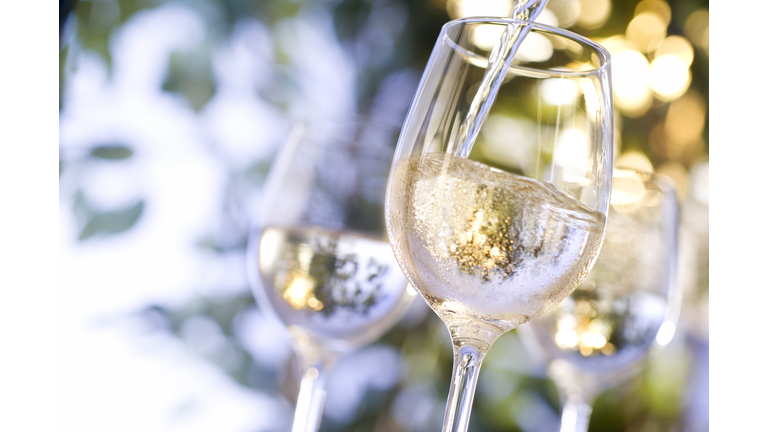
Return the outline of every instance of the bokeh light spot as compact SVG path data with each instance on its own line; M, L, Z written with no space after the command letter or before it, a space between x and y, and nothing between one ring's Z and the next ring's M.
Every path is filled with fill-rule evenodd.
M617 106L621 112L630 117L636 117L646 112L652 100L649 84L650 76L650 67L645 56L637 51L633 50L625 50L615 55L613 73L614 92Z
M700 9L690 14L686 19L683 29L685 35L693 44L695 46L703 50L708 56L709 38L709 14L707 9Z
M659 98L666 101L674 100L680 96L687 90L691 77L688 67L684 60L677 56L672 54L665 54L654 59L650 66L650 83L651 87Z
M585 29L596 29L600 27L605 23L609 16L612 8L610 0L580 0L581 8L577 22L578 25Z
M644 13L649 13L658 16L663 21L665 25L669 25L672 15L670 6L666 1L660 0L644 0L638 4L635 10L635 15L637 16Z
M666 36L666 25L658 15L650 13L643 13L634 17L627 27L626 34L627 39L634 43L640 52L646 53L654 50L659 46Z
M493 49L494 45L499 41L504 31L504 26L498 25L482 25L473 28L470 37L471 42L478 47L489 51Z
M549 0L545 10L551 10L557 18L559 23L559 26L563 28L567 28L575 24L579 17L581 10L581 4L579 1L565 0Z
M520 47L515 57L515 60L523 61L540 62L548 60L552 55L554 51L553 45L547 37L541 34L531 32L526 37Z
M461 18L473 16L486 16L509 17L512 12L512 0L450 0L447 6L447 11L452 18Z
M683 145L688 144L700 138L704 128L706 117L706 104L702 96L695 92L688 92L682 97L670 104L665 123L664 130L666 137L672 144Z
M579 85L573 80L552 78L544 80L541 84L541 96L544 102L548 104L557 106L562 105L569 105L574 103L580 94Z
M653 173L654 169L652 164L648 157L643 153L638 151L631 150L624 153L614 161L617 168L625 168L647 173Z
M689 67L692 63L694 54L692 45L686 38L676 35L672 35L665 39L654 53L654 57L657 58L664 55L674 55L681 59Z

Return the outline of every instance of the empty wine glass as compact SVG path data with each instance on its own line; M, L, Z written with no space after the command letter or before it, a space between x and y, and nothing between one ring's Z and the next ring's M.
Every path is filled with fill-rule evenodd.
M403 126L388 184L386 213L387 229L398 262L413 286L448 327L453 342L454 358L453 374L443 427L443 431L467 431L480 365L488 349L500 335L544 313L566 298L587 274L601 247L612 179L613 113L609 55L604 48L572 32L526 21L497 18L470 18L451 21L443 27ZM470 152L461 151L468 128L463 123L482 84L490 50L502 34L516 34L514 27L525 26L529 31L500 83L495 100Z
M398 130L366 119L351 118L298 124L274 163L265 185L265 197L261 219L254 225L248 247L248 268L252 288L259 306L279 319L288 329L303 369L292 432L315 432L319 426L325 394L325 376L339 357L376 339L395 324L416 294L407 288L407 281L397 265L386 236L384 217L385 190Z
M556 385L564 402L560 432L587 432L592 401L601 392L630 378L642 370L642 361L653 348L666 345L673 337L680 304L680 292L676 282L678 206L673 184L668 178L616 168L614 175L611 209L602 250L591 272L571 296L544 317L520 327L519 332L528 349L548 362L547 372Z

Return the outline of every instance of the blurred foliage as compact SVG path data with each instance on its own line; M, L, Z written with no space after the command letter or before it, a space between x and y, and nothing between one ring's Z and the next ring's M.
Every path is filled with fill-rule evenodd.
M196 112L204 108L218 90L212 74L213 46L228 39L240 20L255 19L274 31L283 21L297 17L302 11L321 8L330 12L339 44L357 61L357 95L359 112L367 112L388 78L407 69L420 76L442 25L449 20L445 0L99 0L81 1L59 0L63 24L73 35L63 37L60 53L60 92L65 93L73 56L82 51L98 54L110 69L113 54L110 40L120 27L140 13L168 3L181 3L199 12L205 18L209 33L197 48L171 54L161 91L183 95ZM351 422L342 424L325 418L321 426L322 432L406 431L393 415L397 399L407 388L429 388L437 403L436 413L413 428L413 432L439 429L451 371L452 355L443 323L430 311L421 318L397 325L376 343L392 346L400 352L405 365L404 380L389 390L369 390ZM148 322L155 323L157 331L167 331L194 346L185 329L193 325L204 325L217 329L222 336L215 348L199 352L242 386L294 398L298 381L294 364L285 365L282 371L269 370L254 360L232 325L238 317L257 306L249 293L235 296L201 297L183 306L153 305L140 313ZM685 430L681 404L687 358L674 360L639 377L622 387L604 392L594 404L591 432ZM479 432L537 430L521 424L520 408L535 405L559 417L559 402L554 385L541 374L502 366L514 360L493 354L503 349L494 345L485 363L484 374L494 374L497 393L484 394L482 373L470 429ZM245 191L261 188L270 163L255 160L243 170L232 170L222 210L225 229L198 239L196 247L217 253L245 252L248 235L248 215L240 202ZM702 137L705 145L682 159L675 160L651 147L653 129L664 120L671 104L657 100L646 114L636 117L620 116L617 126L625 150L640 150L657 166L674 161L687 167L708 153L708 114ZM145 206L144 199L116 209L97 209L81 189L77 189L72 210L80 227L80 241L126 232L140 220ZM269 85L258 88L258 96L284 112L289 108L292 85L290 56L279 43L273 43L275 54ZM59 171L77 170L88 158L109 163L138 157L126 146L104 142L93 146L86 156L61 155ZM611 16L599 29L571 28L591 38L623 34L640 0L613 1ZM672 18L667 33L682 35L686 17L696 10L709 7L706 0L671 0ZM696 46L690 87L696 90L708 105L708 55ZM502 336L497 345L514 344L518 341L515 331ZM68 101L60 99L60 109Z
M78 239L83 241L93 236L117 234L125 231L132 227L139 219L143 211L145 201L141 200L132 205L126 207L108 211L101 211L91 206L86 200L83 194L79 193L74 205L76 214L80 214L83 226Z
M133 155L132 150L127 147L118 145L114 145L110 146L104 146L96 147L91 150L90 155L94 157L99 158L111 160L118 160L125 159Z

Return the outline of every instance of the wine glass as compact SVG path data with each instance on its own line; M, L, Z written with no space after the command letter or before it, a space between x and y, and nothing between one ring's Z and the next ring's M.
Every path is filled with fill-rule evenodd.
M680 291L676 282L678 225L678 204L673 184L669 178L623 169L615 168L609 219L602 250L591 272L570 297L543 317L518 328L521 338L532 353L548 362L547 374L554 380L564 402L560 432L587 432L592 402L601 391L627 380L641 371L644 359L652 349L666 345L673 336L680 305Z
M415 292L407 288L407 281L397 265L386 236L384 217L385 190L398 130L371 120L355 117L297 124L273 165L265 185L265 199L261 218L253 227L248 246L248 270L252 289L259 306L278 319L289 331L303 369L292 432L312 432L318 430L324 401L326 375L339 357L378 338L395 324L415 296Z
M400 134L387 190L386 223L394 253L409 281L447 326L452 339L454 354L453 374L443 426L443 431L467 431L480 366L485 355L498 336L546 312L567 297L589 271L602 243L612 178L613 112L609 57L606 49L569 31L520 20L497 18L470 18L451 21L442 28ZM530 30L502 79L495 100L471 150L457 153L467 129L462 125L484 80L489 53L502 34L521 25Z

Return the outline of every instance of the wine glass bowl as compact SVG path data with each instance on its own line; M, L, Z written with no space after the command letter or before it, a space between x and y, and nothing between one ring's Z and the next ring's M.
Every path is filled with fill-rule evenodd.
M466 430L477 376L483 356L498 336L548 311L568 296L588 272L599 252L607 213L612 179L613 117L609 54L602 47L569 31L520 20L495 18L467 18L452 21L443 26L400 134L387 190L386 223L396 259L410 282L448 327L454 344L454 371L443 430ZM494 44L508 29L525 27L527 34L509 67L501 69L498 86L488 91L487 69ZM474 103L484 91L497 92L491 105Z
M407 290L407 280L398 267L387 239L384 221L385 190L398 130L370 119L350 118L298 123L273 164L266 182L261 217L252 230L247 254L250 282L258 305L282 323L290 333L303 370L303 374L293 431L316 431L321 414L325 376L338 357L375 340L392 327L402 315L416 294Z

